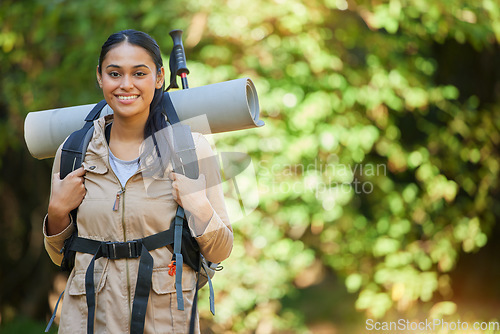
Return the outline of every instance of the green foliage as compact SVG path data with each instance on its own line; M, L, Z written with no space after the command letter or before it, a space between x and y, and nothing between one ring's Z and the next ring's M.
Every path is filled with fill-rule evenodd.
M45 331L46 326L42 323L36 322L30 319L25 318L17 318L13 321L9 322L3 326L0 327L0 334L16 334L37 333L41 333ZM49 333L56 333L56 329L52 327Z
M500 121L499 75L490 80L476 77L467 68L478 69L480 60L491 59L484 74L498 70L500 31L500 6L497 1L419 0L347 1L343 0L289 1L140 1L15 1L0 2L0 152L2 169L11 161L4 159L11 152L22 152L22 121L29 111L95 102L101 98L95 83L95 68L100 47L110 33L127 28L143 29L156 38L163 50L167 64L171 43L168 31L177 27L185 30L184 38L192 87L248 76L256 83L266 127L217 136L217 147L250 153L256 169L260 199L257 210L234 224L235 242L233 253L214 282L217 293L217 315L210 325L215 332L266 332L290 329L304 333L309 323L298 309L282 309L281 301L318 281L322 275L312 270L318 262L345 280L346 290L357 295L356 308L371 317L382 317L392 311L409 312L418 304L431 306L434 314L454 314L457 305L450 301L450 276L462 252L474 252L484 247L499 216L498 205ZM14 192L18 184L2 173L0 190ZM41 221L43 196L27 210L37 208L36 221ZM31 217L14 212L20 223L30 226ZM202 317L207 318L206 295L203 291L201 301ZM2 270L16 260L2 262ZM16 235L20 237L26 232L19 228ZM39 191L49 193L46 185Z

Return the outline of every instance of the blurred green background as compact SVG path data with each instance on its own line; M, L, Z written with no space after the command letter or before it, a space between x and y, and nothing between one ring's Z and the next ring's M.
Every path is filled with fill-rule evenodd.
M259 197L258 208L234 223L235 239L234 251L215 280L217 316L210 317L205 288L200 300L203 333L366 333L365 319L422 321L428 318L468 321L500 321L500 269L497 260L500 249L499 153L500 135L500 3L496 0L310 0L197 1L113 0L74 1L60 0L2 0L0 8L0 333L41 333L66 279L44 252L41 225L48 201L52 160L39 161L31 157L23 140L23 122L28 112L97 102L102 99L94 74L101 45L111 33L128 28L146 31L158 41L167 64L172 44L168 31L182 28L192 87L248 76L255 82L266 127L216 136L217 148L250 153L257 178Z

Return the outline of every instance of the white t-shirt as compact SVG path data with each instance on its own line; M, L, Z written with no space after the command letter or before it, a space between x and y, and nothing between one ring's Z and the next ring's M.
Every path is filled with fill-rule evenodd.
M115 174L118 178L122 186L124 187L129 178L138 170L139 164L139 158L130 161L126 161L116 158L109 149L110 165Z

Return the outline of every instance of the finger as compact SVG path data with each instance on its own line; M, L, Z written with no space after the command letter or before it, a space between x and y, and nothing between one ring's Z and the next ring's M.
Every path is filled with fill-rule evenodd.
M169 179L173 181L175 181L177 177L175 172L170 172L168 176Z
M176 191L175 200L178 204L182 206L182 202L178 191L177 193Z
M82 167L79 168L73 171L69 174L67 175L77 176L81 177L85 175L86 171L85 170L82 165Z
M59 172L54 174L53 175L53 179L56 180L60 180L60 173Z
M179 199L178 192L174 190L172 193L175 203L176 201L179 204L181 204Z

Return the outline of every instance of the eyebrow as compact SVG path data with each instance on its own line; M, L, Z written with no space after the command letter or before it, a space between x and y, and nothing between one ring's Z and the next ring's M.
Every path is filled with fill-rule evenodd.
M133 68L137 68L144 67L150 69L147 65L143 64L141 64L133 66ZM121 68L121 66L113 64L111 64L107 66L106 69L111 67L114 68Z

